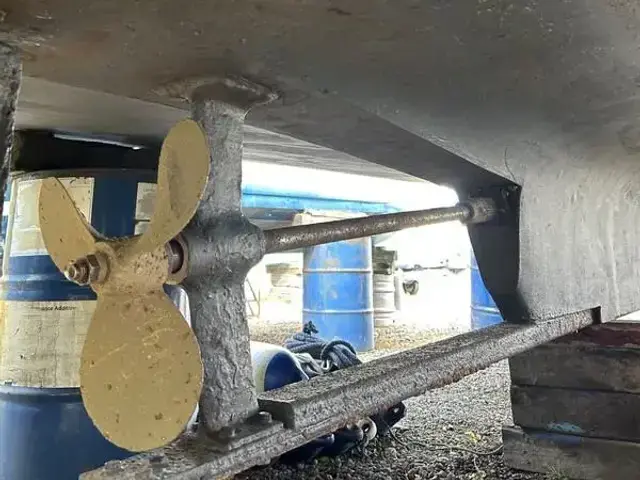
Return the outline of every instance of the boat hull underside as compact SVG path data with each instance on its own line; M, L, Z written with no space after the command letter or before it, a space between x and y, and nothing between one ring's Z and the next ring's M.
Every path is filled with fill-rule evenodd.
M250 125L285 134L435 182L453 185L462 196L496 185L521 185L518 222L472 227L472 240L485 280L507 320L540 319L600 306L604 321L640 308L638 297L640 248L639 230L640 140L639 63L640 1L567 0L560 2L489 0L475 2L423 1L308 1L114 0L3 0L0 40L18 45L23 52L25 78L18 114L18 125L159 139L172 122L186 114L186 105L158 94L157 88L173 81L219 75L242 75L272 87L281 97L273 104L253 110L247 119Z

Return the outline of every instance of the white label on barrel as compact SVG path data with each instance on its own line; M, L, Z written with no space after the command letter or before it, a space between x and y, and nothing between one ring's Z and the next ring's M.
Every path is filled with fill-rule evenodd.
M15 257L19 256L46 255L47 253L39 228L38 200L42 179L35 179L31 180L18 180L14 186L15 195L11 196L12 214L8 228L7 249L7 256ZM93 200L94 179L87 177L59 178L79 210L90 223Z
M48 388L57 388L76 387L80 385L79 376L80 358L88 327L95 308L96 301L21 302L17 301L1 301L0 306L0 379L0 384L9 384L17 386Z
M154 208L156 193L156 183L140 182L137 187L134 234L138 235L143 234L148 226L150 220L152 216Z
M135 220L138 221L142 220L145 221L149 221L153 213L156 193L156 183L138 182L136 201Z
M156 199L156 183L140 182L138 185L138 191L136 195L136 218L135 216L136 225L133 232L137 235L142 235L145 231L153 214L153 209Z
M143 234L146 230L150 222L148 221L136 221L134 229L134 233L135 235L139 235Z

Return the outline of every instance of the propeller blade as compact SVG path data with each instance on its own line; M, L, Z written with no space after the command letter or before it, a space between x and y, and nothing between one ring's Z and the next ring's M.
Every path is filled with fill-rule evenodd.
M56 266L63 272L69 263L94 251L96 240L93 229L79 210L63 185L57 178L47 178L42 181L39 197L39 224L42 237L49 254Z
M131 451L145 451L167 444L181 434L196 408L202 387L203 371L198 343L186 321L163 291L159 290L145 295L133 297L124 295L99 295L95 312L87 334L82 355L80 373L83 402L91 418L104 436L117 445Z
M172 128L165 139L162 148L159 162L154 212L146 230L133 247L138 251L150 251L166 243L180 233L192 218L204 193L210 169L210 157L207 139L199 125L194 120L183 120Z

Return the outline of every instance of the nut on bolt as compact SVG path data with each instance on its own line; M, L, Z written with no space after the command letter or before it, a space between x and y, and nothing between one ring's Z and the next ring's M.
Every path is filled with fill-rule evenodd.
M98 251L97 253L88 255L73 262L68 265L64 273L66 278L71 281L80 285L88 285L92 283L100 283L104 281L108 274L108 263L106 257Z
M82 285L88 285L89 281L89 264L86 258L82 258L70 263L66 268L64 272L65 277L69 280L77 284Z
M484 223L494 218L498 212L494 201L488 198L475 198L466 203L471 208L471 214L469 220L470 223Z
M94 253L96 254L91 254L86 257L87 262L89 265L89 283L100 283L104 281L107 277L108 273L108 264L107 259L104 255L99 252Z
M264 411L260 411L256 416L256 419L259 424L264 425L269 425L273 420L273 419L272 415L268 412Z

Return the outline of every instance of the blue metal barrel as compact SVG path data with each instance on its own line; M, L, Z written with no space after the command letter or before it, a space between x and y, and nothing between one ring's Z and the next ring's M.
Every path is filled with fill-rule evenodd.
M373 285L372 252L371 238L358 239L321 245L305 249L304 254L303 279L303 321L305 325L311 322L317 328L319 336L326 340L340 339L348 341L359 351L366 351L374 348Z
M97 431L83 406L81 396L77 388L55 388L45 389L10 386L1 386L0 391L0 480L7 480L65 480L77 479L80 473L93 469L111 459L125 458L130 453L114 446Z
M131 454L107 441L94 426L82 403L79 387L79 362L84 339L95 305L95 295L91 290L68 282L55 266L46 251L38 227L38 197L41 178L58 176L80 209L96 230L106 236L127 236L141 231L152 210L155 176L153 172L133 170L31 172L12 177L2 275L0 283L0 386L0 480L58 480L77 479L80 473L97 467L109 460L123 458Z
M471 326L473 330L484 328L495 324L502 323L503 319L493 299L484 284L475 256L471 252Z

